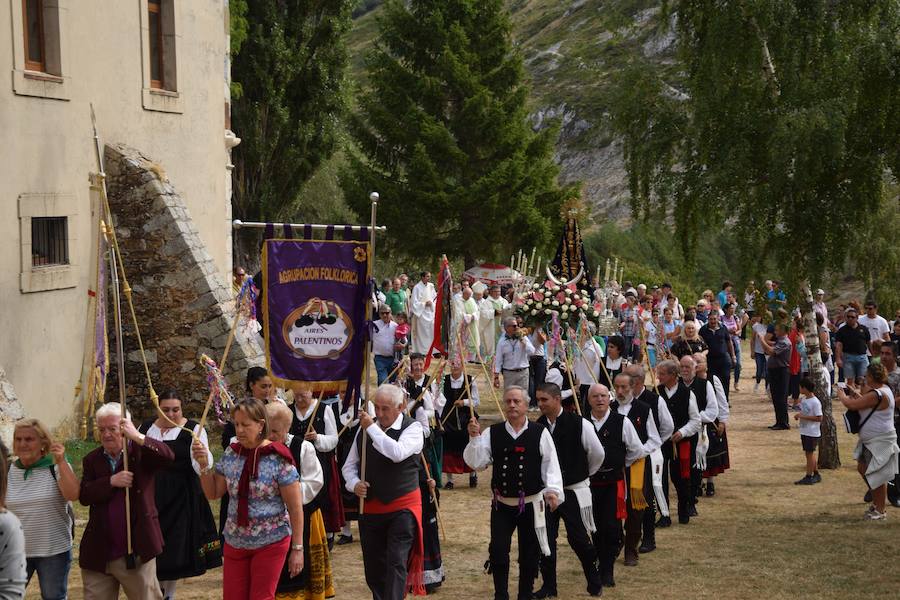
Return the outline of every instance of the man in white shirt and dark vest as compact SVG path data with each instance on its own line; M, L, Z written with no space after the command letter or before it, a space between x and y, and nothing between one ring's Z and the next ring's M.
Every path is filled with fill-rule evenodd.
M644 448L644 457L635 460L626 471L626 481L628 485L628 492L627 514L625 524L624 566L636 566L638 562L638 545L641 539L644 509L648 508L647 497L652 496L652 482L651 473L645 457L661 447L661 442L650 406L632 397L632 377L625 373L620 373L614 379L616 398L609 406L632 423Z
M655 534L656 508L668 519L669 511L663 487L663 481L668 482L668 467L663 457L662 448L658 447L648 454L648 466L651 471L652 494L647 495L648 508L644 510L641 541L638 553L648 553L656 549ZM661 445L667 444L674 430L672 417L665 402L656 391L645 386L646 373L642 364L631 364L624 370L632 379L632 397L648 405L652 414L654 423L657 427Z
M594 384L589 388L588 401L591 408L590 420L605 451L604 465L590 479L594 517L597 530L592 536L598 555L602 584L608 587L615 587L614 570L615 561L623 545L622 522L627 516L625 470L638 460L645 456L645 448L630 420L615 410L610 410L610 391L604 384Z
M449 490L454 488L453 475L469 473L469 487L477 487L477 475L466 463L462 457L469 440L467 428L469 420L473 415L477 420L478 416L474 409L479 403L478 389L473 377L466 374L461 360L458 356L451 361L449 374L444 376L435 404L436 414L440 415L438 427L440 428L442 441L442 470L448 475L444 488Z
M551 555L541 560L540 569L544 585L534 594L536 599L557 597L556 560L557 556L556 547L560 518L565 522L567 540L581 563L587 583L588 595L601 595L602 584L597 565L597 554L590 537L596 529L593 517L589 479L603 464L604 450L589 421L577 414L563 410L560 388L554 384L545 382L536 387L537 402L542 415L537 421L550 431L556 450L562 474L565 497L563 502L556 511L547 513L547 532Z
M678 499L678 518L680 524L688 524L693 507L691 485L691 468L696 446L696 435L700 429L700 416L694 394L678 377L679 371L678 363L672 360L661 361L657 367L657 372L659 383L658 392L665 401L672 417L675 430L671 437L671 441L663 446L664 457L669 461L669 470L672 481L675 486ZM657 526L672 524L669 518L663 517ZM664 483L664 488L667 494L668 485Z
M419 467L424 436L419 423L402 413L404 398L402 388L385 383L375 391L374 405L377 421L364 411L359 413L359 426L366 435L357 434L342 470L347 488L365 501L359 524L365 578L375 600L403 600L408 590L417 595L424 595L422 519L422 505L419 484ZM366 460L364 474L360 470L363 441Z
M542 426L527 420L528 401L526 388L513 386L504 390L504 402L507 421L493 425L483 434L476 419L470 420L468 429L470 440L464 452L466 463L477 471L493 463L491 488L494 492L490 522L491 536L488 567L493 576L495 600L509 600L508 583L511 541L514 532L518 531L519 586L517 600L532 600L533 584L537 575L540 555L549 556L550 552L546 526L546 510L555 511L563 496L563 482L556 451L551 434Z
M718 405L714 388L710 381L697 375L697 364L692 355L680 358L680 370L683 383L693 392L700 416L701 428L698 432L698 440L707 426L714 423L718 415ZM695 445L694 457L691 468L691 482L692 504L690 516L697 516L696 505L697 501L702 494L702 470L697 465L702 464L700 458L705 463L705 457L708 446Z

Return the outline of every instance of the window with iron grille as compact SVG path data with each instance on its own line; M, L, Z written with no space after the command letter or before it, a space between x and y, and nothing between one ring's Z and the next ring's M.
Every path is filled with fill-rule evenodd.
M68 217L31 217L32 237L32 267L39 267L69 264L68 233Z

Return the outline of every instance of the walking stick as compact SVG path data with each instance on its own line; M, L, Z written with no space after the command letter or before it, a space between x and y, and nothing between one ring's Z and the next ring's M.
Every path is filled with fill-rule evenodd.
M461 337L458 330L456 334L459 356L463 369L463 373L466 395L469 400L470 418L474 418L474 399L472 398L468 375L466 371L466 365L462 349Z
M310 421L308 425L305 433L308 434L312 431L314 422L319 408L321 406L322 402L321 403L324 393L324 389L322 389L318 397L316 406L315 407L312 416L310 417Z

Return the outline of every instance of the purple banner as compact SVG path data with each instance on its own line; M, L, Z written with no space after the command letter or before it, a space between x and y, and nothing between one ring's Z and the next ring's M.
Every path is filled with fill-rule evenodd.
M263 271L266 355L267 367L273 376L282 380L307 382L313 391L334 391L345 388L358 394L364 361L366 288L369 274L369 243L357 241L268 239L265 243L262 257Z

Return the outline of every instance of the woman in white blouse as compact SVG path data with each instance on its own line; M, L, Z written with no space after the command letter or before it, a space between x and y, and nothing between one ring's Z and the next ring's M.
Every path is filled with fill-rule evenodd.
M192 437L196 435L207 449L208 464L212 465L213 458L209 450L207 432L196 422L183 416L181 399L175 390L168 390L162 394L159 400L162 413L157 419L145 421L139 429L148 437L163 442L173 450L176 458L171 465L157 473L155 483L155 498L161 530L165 544L162 554L156 558L157 575L165 600L175 599L177 580L202 575L209 569L222 566L222 549L212 511L200 485L200 467L191 454Z
M313 443L289 432L294 416L290 408L280 403L270 403L265 407L269 425L269 441L282 443L290 449L300 475L304 522L304 570L292 578L285 568L282 572L277 589L276 598L308 600L322 600L335 596L334 590L331 563L326 530L321 508L324 484L324 473Z
M37 419L26 419L16 422L13 441L13 452L17 458L10 464L6 507L20 519L25 537L25 551L28 582L37 571L42 599L66 598L68 574L71 562L73 538L73 519L69 502L78 499L80 484L65 456L63 444L53 442L46 427Z

